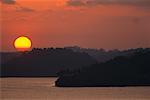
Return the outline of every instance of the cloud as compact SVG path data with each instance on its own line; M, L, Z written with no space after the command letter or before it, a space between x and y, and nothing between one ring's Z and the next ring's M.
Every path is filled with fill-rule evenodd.
M18 12L34 12L36 10L26 7L25 7L19 6L21 7L17 7L16 10Z
M83 1L79 0L69 0L67 3L67 5L72 6L86 6L86 5Z
M126 5L140 6L143 7L150 7L150 0L70 0L66 3L71 6L89 6L104 5L114 5L112 4Z
M150 0L89 0L85 3L88 5L93 5L106 4L116 4L125 5L129 5L142 6L150 6Z
M12 5L16 4L15 8L16 6L16 11L19 12L32 12L36 11L32 9L27 7L24 7L17 3L16 0L0 0L1 3L4 4Z
M1 3L6 4L13 4L11 5L16 4L16 1L14 0L0 0Z

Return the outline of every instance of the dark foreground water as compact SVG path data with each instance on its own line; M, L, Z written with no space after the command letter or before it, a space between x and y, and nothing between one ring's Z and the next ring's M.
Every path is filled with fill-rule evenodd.
M0 78L0 85L1 83L0 92L0 100L150 100L150 87L93 87L75 88L65 88L55 87L54 85L54 81L57 79L55 78Z

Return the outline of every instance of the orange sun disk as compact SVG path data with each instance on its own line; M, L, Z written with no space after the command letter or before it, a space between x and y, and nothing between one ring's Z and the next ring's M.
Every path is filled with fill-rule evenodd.
M32 42L31 41L28 37L22 36L20 37L19 37L15 40L14 45L15 48L19 51L26 51L30 49L32 45Z

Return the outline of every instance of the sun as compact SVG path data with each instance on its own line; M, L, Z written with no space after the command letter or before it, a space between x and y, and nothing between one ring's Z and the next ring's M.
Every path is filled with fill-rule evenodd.
M14 42L14 47L19 51L26 51L30 49L32 45L31 39L27 38L29 37L23 36L19 36L21 37L16 38Z

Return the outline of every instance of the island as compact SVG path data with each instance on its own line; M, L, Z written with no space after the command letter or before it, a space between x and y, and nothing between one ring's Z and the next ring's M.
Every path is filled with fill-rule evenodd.
M136 51L132 53L127 55L121 56L116 57L108 61L101 63L97 63L92 65L88 67L83 68L78 70L73 70L67 71L64 73L60 74L59 78L56 80L55 85L59 87L88 87L115 86L150 86L150 48L146 48L144 49L137 49L133 51Z

